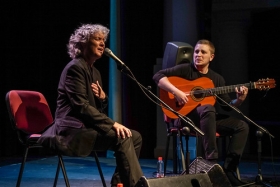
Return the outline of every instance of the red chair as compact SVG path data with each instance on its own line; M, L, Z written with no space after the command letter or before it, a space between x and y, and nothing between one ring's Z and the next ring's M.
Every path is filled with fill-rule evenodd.
M42 132L53 123L53 118L47 101L42 93L34 91L20 90L10 90L6 95L6 103L8 111L11 124L16 131L20 142L25 148L25 151L22 160L16 186L19 187L20 185L29 149L32 148L42 148L42 146L36 142L40 137ZM57 168L54 182L53 186L56 186L59 174L60 169L61 167L66 187L70 186L63 160L62 155L58 154L58 164ZM94 155L98 168L102 181L104 187L106 187L106 185L97 154L93 151Z

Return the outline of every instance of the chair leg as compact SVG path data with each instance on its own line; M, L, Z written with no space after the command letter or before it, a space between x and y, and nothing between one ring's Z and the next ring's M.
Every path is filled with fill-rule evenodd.
M166 176L166 170L168 157L169 147L170 137L171 136L167 135L166 146L165 150L164 165L164 176Z
M106 183L104 177L100 164L99 159L96 152L94 151L93 151L95 159L99 172L100 176L102 181L103 187L106 187Z
M60 163L58 159L58 161L57 168L54 182L53 187L56 187L57 183L60 170Z
M177 134L173 135L175 134L172 135L173 139L173 173L176 174L178 173L177 169L178 163L177 146Z
M20 169L17 181L16 187L20 187L21 180L22 178L23 172L25 165L29 149L28 144L25 149L25 151L22 161L20 168Z
M67 175L64 163L62 156L63 155L58 155L58 159L59 159L57 171L54 185L56 185L56 183L59 173L59 169L60 171L59 167L61 167L64 178L65 183L67 187L70 187L69 181Z
M187 135L183 136L185 137L185 142L186 146L185 155L186 153L185 158L185 173L188 174L189 174L189 171L190 159L189 144L189 136Z
M239 173L239 168L237 166L236 171L237 177L240 181L241 180L240 171Z

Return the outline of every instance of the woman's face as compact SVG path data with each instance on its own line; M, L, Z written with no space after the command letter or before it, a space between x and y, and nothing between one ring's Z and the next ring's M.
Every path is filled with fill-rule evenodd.
M101 58L102 55L104 51L105 47L105 39L106 41L105 35L101 32L97 32L92 35L91 36L88 42L88 43L85 44L84 47L83 53L85 57L91 61L94 61L100 58Z

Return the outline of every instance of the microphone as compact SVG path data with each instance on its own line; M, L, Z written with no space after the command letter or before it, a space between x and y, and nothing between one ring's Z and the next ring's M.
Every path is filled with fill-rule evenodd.
M106 56L110 57L116 61L118 66L119 65L122 67L126 67L126 66L118 57L114 55L112 51L108 48L105 48L104 52Z
M190 129L189 128L185 126L185 127L182 128L182 131L183 135L189 135L190 131Z

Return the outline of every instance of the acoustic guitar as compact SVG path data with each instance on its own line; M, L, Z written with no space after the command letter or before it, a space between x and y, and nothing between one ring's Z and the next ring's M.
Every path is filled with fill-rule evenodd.
M268 90L276 86L274 79L266 78L268 79L259 79L259 81L242 84L228 86L218 87L214 88L214 85L211 79L204 77L199 78L195 80L190 81L179 77L171 76L173 77L168 77L168 80L179 89L187 94L189 101L184 105L179 105L174 95L173 94L162 89L160 89L160 99L163 101L175 111L182 115L186 115L199 105L203 105L207 104L214 105L216 100L215 96L213 96L213 92L218 95L227 93L234 92L236 87L245 86L249 89ZM171 111L167 109L162 105L162 109L165 114L169 117L174 119L179 117Z

